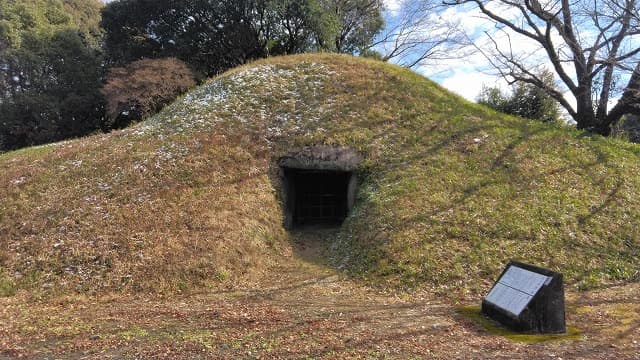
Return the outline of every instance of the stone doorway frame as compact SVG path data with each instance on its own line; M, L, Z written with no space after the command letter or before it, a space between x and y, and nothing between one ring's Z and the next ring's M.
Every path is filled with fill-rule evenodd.
M296 214L295 181L295 174L306 171L325 172L329 173L334 172L343 172L348 174L348 180L346 198L346 211L347 215L354 208L358 182L357 170L363 158L359 153L352 149L347 147L335 147L324 145L306 147L301 151L283 156L278 161L281 176L284 219L284 227L289 230L293 229L296 225L295 212Z

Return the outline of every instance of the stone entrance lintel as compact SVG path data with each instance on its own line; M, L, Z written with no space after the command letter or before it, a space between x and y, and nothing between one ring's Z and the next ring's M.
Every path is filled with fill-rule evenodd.
M299 152L286 155L279 159L278 166L285 168L315 170L326 170L350 172L355 171L363 160L362 156L353 149L346 147L334 147L326 145L319 145L306 147Z

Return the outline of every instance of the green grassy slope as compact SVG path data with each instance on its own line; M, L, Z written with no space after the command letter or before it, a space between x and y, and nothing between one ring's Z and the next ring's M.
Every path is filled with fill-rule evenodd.
M261 61L223 74L182 98L150 120L124 131L0 155L0 291L21 288L45 288L98 291L113 290L171 291L203 285L218 286L225 281L247 279L292 255L287 232L283 229L276 161L280 156L312 144L346 145L364 154L363 177L356 207L331 246L334 265L377 284L399 288L430 288L453 295L485 292L506 261L515 259L561 270L569 283L585 289L615 281L638 281L640 242L636 225L640 219L640 147L615 140L587 136L559 125L546 125L505 116L465 101L415 73L383 63L335 55L305 55Z

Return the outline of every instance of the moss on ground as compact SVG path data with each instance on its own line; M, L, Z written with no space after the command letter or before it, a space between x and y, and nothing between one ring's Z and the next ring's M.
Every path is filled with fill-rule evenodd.
M563 334L536 334L515 332L490 319L482 314L479 306L464 306L457 309L458 314L471 321L477 326L496 336L500 336L512 341L521 343L530 344L553 341L573 341L582 339L580 332L575 326L567 326L567 331Z

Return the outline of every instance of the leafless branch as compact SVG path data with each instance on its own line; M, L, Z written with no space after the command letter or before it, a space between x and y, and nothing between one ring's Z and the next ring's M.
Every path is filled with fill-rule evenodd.
M381 49L383 60L388 61L393 61L403 66L411 68L432 61L448 59L459 56L459 52L469 45L459 28L459 24L453 23L437 16L438 9L442 9L442 4L433 2L425 2L413 3L407 2L405 6L395 20L392 26L388 27L373 46L377 49Z
M608 115L607 106L617 90L615 79L632 76L623 94L624 102L610 113L618 114L630 108L631 99L640 99L632 87L640 85L637 65L640 60L640 23L637 0L446 0L448 5L472 4L488 19L496 23L498 31L507 32L508 38L507 44L499 45L494 36L498 32L486 33L493 47L490 54L483 48L482 53L499 74L509 81L525 82L541 88L562 105L576 121L579 127L607 134L612 123L618 121L619 117ZM523 37L539 45L544 52L556 75L576 99L576 106L572 105L561 92L545 85L532 69L536 67L527 53L515 53L510 34Z

